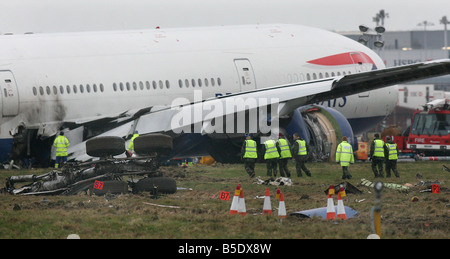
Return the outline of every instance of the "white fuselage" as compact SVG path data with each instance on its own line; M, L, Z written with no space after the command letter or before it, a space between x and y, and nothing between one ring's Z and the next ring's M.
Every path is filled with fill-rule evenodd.
M373 51L350 39L324 30L294 25L256 25L204 28L162 29L135 31L122 31L13 35L0 36L0 86L2 91L0 101L0 139L12 139L11 132L15 132L20 125L29 128L39 128L41 134L46 135L54 134L57 127L51 127L64 121L81 122L106 116L113 116L129 110L154 106L169 106L174 99L179 97L194 99L193 90L202 90L202 97L206 98L259 88L263 88L291 83L366 71L374 68L384 68L383 61ZM366 93L324 102L342 113L350 120L371 117L383 117L389 114L395 106L398 92L394 86ZM309 61L344 53L355 53L366 54L374 63L334 64L314 64Z

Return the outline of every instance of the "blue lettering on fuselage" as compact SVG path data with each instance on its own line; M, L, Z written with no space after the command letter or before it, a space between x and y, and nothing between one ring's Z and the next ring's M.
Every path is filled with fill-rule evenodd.
M216 93L215 96L216 97L218 97L223 96L224 94L220 93ZM226 96L227 95L233 94L231 93L225 93Z
M318 105L327 106L333 108L339 107L341 108L345 106L347 102L347 99L345 95L344 97L332 99L329 100L316 103ZM224 93L226 94L221 93L217 93L216 92L215 97L220 97L225 95L229 95L232 93Z
M344 95L344 97L333 99L329 99L331 100L323 101L315 104L319 105L326 106L333 108L339 107L341 108L345 106L347 102L347 99Z

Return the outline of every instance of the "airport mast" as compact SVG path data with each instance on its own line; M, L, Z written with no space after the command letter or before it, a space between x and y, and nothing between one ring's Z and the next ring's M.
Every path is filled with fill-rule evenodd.
M450 21L448 21L447 16L443 16L441 20L440 21L441 24L444 24L444 49L446 53L446 58L450 58L450 49L448 45L447 38L447 24L450 24Z
M372 49L375 49L375 47L379 49L383 48L384 45L383 34L385 31L384 22L385 18L389 18L389 14L384 11L385 10L381 10L373 17L373 21L376 22L376 28L372 29L365 25L360 25L359 28L360 32L363 34L357 41L364 45ZM381 21L381 26L380 24Z
M416 25L419 26L424 26L424 49L426 50L428 49L427 42L427 26L434 26L434 23L430 22L425 20L426 21L424 21Z

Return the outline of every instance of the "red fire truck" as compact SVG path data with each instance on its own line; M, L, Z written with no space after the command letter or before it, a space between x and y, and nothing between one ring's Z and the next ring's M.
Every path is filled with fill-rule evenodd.
M448 156L450 153L450 106L448 103L449 100L443 99L439 99L428 103L425 105L423 110L416 110L413 115L411 126L409 130L409 135L405 136L393 136L393 140L397 143L400 152L404 154L416 154L428 156Z

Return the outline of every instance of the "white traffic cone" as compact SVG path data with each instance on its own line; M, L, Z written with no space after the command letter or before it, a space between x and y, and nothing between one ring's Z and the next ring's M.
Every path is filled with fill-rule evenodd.
M286 216L286 209L284 200L284 196L283 193L280 193L280 199L278 211L278 216L282 218L285 218Z
M235 190L235 192L230 209L229 215L230 214L237 214L238 212L238 207L240 192L241 185L239 184L238 184Z
M242 188L240 190L240 194L238 206L238 214L243 215L241 216L246 216L247 212L246 214L246 207L245 203L244 194Z
M343 192L345 196L345 191L344 193L342 186L341 189L339 193L338 192L338 197L337 214L337 218L339 218L345 220L347 219L344 206L343 203L343 201L341 195Z
M272 215L272 210L271 206L270 195L269 188L266 188L264 202L263 210L263 214Z
M334 220L336 218L336 214L333 200L332 195L328 195L327 208L327 220Z

